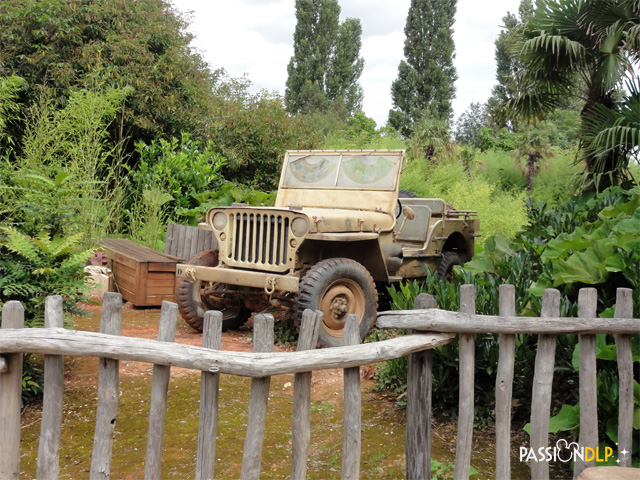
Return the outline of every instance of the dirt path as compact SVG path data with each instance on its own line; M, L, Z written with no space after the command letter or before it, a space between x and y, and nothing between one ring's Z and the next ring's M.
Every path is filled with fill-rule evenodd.
M121 335L135 338L156 339L158 334L158 328L160 317L160 308L137 308L129 303L123 303ZM314 372L312 385L316 394L321 398L343 394L342 369L337 370L323 370ZM249 352L253 351L252 328L252 318L240 329L223 332L221 350L226 351ZM97 372L97 365L94 358L78 358L73 361L73 370L68 372L65 384L72 388L89 382L94 383ZM89 313L88 317L77 317L74 322L74 328L78 330L93 331L99 331L101 305L82 304ZM179 316L176 329L175 342L195 346L202 346L202 334L189 327ZM150 374L151 366L145 363L121 361L120 374L126 376L140 376ZM174 367L171 371L172 376L179 377L192 375L199 376L201 372L182 368ZM363 381L372 387L372 377L374 366L362 368L363 376ZM275 344L274 351L280 352L296 350L294 346L287 347Z

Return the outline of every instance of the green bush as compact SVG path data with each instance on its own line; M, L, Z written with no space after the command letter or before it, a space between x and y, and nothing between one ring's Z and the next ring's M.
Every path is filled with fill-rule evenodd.
M11 227L3 227L0 231L0 306L7 301L14 300L20 301L25 309L25 326L29 327L43 324L45 298L50 295L63 295L63 309L68 313L81 313L77 303L87 298L83 295L89 288L83 269L92 252L81 248L82 235L80 233L64 238L51 238L46 231L35 237L30 237Z
M183 217L183 213L198 207L202 202L202 196L217 189L223 182L220 171L226 160L215 151L211 141L205 144L192 140L188 134L183 134L180 140L173 138L169 141L162 139L152 141L149 145L138 142L135 148L141 159L135 169L129 167L129 174L131 179L127 204L127 211L129 218L130 233L134 239L153 248L158 248L157 242L161 242L160 234L165 230L166 222L170 219L180 223L190 219Z
M105 88L101 91L73 91L65 108L57 109L51 100L44 96L39 105L23 119L26 125L22 143L14 146L21 154L5 152L0 160L0 219L6 224L13 225L33 237L45 229L52 238L81 232L83 243L90 244L108 232L118 231L122 204L124 197L122 159L120 146L109 143L108 128L130 90ZM10 144L14 139L0 129L0 144Z
M490 183L479 173L475 172L470 176L465 173L461 164L452 162L445 162L429 165L423 160L413 160L408 162L401 181L401 188L412 191L420 196L442 198L458 210L476 210L480 219L480 225L482 236L476 240L476 246L482 248L486 237L493 235L502 235L508 238L513 238L526 221L525 202L526 194L522 191L505 191Z

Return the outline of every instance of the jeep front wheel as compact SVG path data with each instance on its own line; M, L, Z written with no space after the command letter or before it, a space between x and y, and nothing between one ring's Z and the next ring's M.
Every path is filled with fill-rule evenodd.
M358 262L345 258L331 258L319 262L308 271L301 282L294 309L294 318L298 327L302 317L302 312L306 309L323 311L323 320L319 335L319 345L329 347L344 346L343 333L347 314L354 314L358 316L360 340L364 339L373 325L376 317L377 305L377 292L374 281L368 271Z
M208 310L220 310L223 314L223 331L237 328L244 324L251 313L247 309L240 305L236 308L226 308L220 305L216 305L206 298L206 291L225 289L223 284L207 282L198 280L194 283L183 277L178 277L176 281L175 296L180 314L187 324L196 330L202 332L203 328L204 313ZM199 253L187 262L191 265L213 267L218 264L218 250L207 250Z

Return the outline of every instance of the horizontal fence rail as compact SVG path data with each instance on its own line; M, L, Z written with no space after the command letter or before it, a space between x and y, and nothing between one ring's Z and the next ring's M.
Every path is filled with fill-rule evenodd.
M217 371L226 374L257 378L276 375L307 372L317 370L356 367L400 357L418 351L437 347L454 341L454 334L419 334L353 346L322 349L300 352L285 352L257 353L209 350L201 347L179 344L166 345L153 340L129 337L118 337L92 332L71 331L63 329L35 329L15 330L7 329L0 336L0 353L28 352L37 354L87 356L142 362L205 371Z

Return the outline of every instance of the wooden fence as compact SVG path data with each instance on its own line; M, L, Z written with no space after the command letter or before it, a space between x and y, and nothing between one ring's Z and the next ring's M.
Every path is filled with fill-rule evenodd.
M605 333L616 334L619 377L619 412L618 451L632 452L633 386L633 364L630 335L640 333L640 320L632 318L632 290L618 288L615 319L596 318L597 294L594 288L581 289L579 293L578 318L559 318L560 292L554 289L546 289L543 299L541 317L515 317L515 288L511 285L500 285L499 317L475 315L475 293L473 285L463 285L460 294L460 312L427 309L436 305L433 299L419 296L412 311L382 312L376 324L381 328L403 328L421 331L456 332L459 336L460 377L458 429L454 479L469 478L473 428L475 347L474 334L499 333L499 358L496 381L496 479L511 479L510 457L511 443L511 409L515 354L515 334L538 334L538 340L531 403L531 428L530 447L536 452L549 446L548 435L555 356L556 338L559 334L579 334L579 355L580 447L589 447L595 449L598 445L595 335ZM409 376L424 377L426 387L416 388L418 382L410 378L408 382L409 392L408 402L418 403L415 408L430 412L432 352L420 352L409 357ZM410 465L411 459L419 458L414 454L409 455L410 440L427 449L424 462L429 458L430 432L430 417L414 427L410 423L410 410L407 406L407 478L429 478L420 472L428 471L428 465ZM549 463L546 459L530 463L532 479L549 479ZM578 477L586 467L595 464L591 462L575 461L574 478ZM631 466L631 454L621 458L620 467Z
M595 289L580 291L579 318L558 318L559 292L550 289L545 293L542 318L515 317L513 286L500 287L500 317L476 316L474 286L464 286L461 292L460 313L437 310L433 297L419 296L414 310L380 313L377 325L382 328L410 328L413 334L376 343L358 344L356 317L349 315L345 333L348 346L315 351L322 313L309 311L304 312L297 352L273 352L273 316L257 315L254 321L254 353L220 352L222 316L219 312L206 312L202 348L173 343L177 319L177 305L163 302L157 341L119 336L121 325L121 295L109 292L103 302L100 333L62 330L62 299L58 296L46 299L44 329L23 329L23 308L18 302L8 302L3 306L0 341L0 478L18 478L20 469L20 405L22 358L24 352L45 354L44 396L37 473L40 479L58 478L61 435L64 355L100 357L97 412L90 475L92 479L109 478L111 456L118 405L120 359L154 364L144 478L161 478L161 452L171 366L201 370L201 397L196 469L196 479L214 478L219 379L221 374L252 376L250 403L241 479L258 479L260 473L265 420L271 375L294 373L291 479L305 479L310 437L309 417L311 376L314 370L344 368L344 429L342 479L359 479L360 457L361 406L359 366L409 355L406 455L407 479L430 479L432 349L452 341L460 333L460 407L455 478L469 478L473 417L474 333L500 333L500 356L496 386L496 478L510 478L510 418L514 355L514 333L540 334L533 391L531 448L546 447L556 334L580 333L580 399L582 407L580 445L597 447L595 368L595 333L616 333L620 381L620 417L619 448L631 449L633 401L630 335L640 331L640 320L632 319L631 290L619 289L615 321L595 318ZM548 478L548 464L541 462L532 467L532 478ZM578 464L576 475L585 467Z

